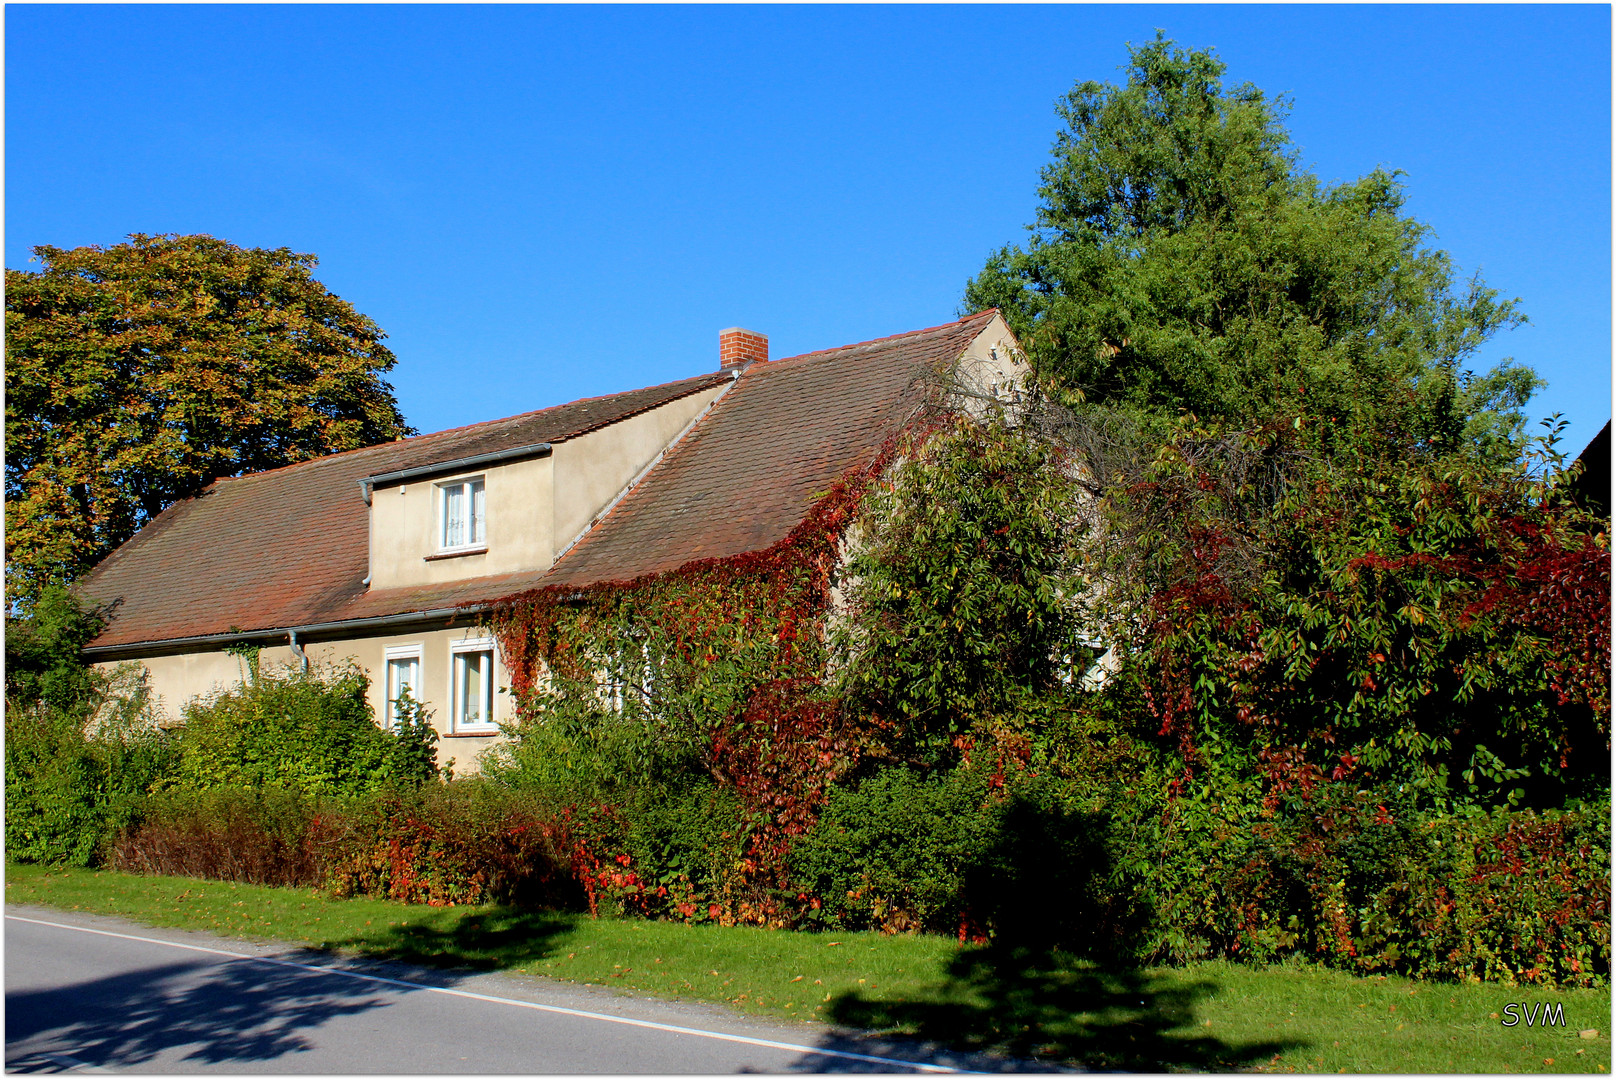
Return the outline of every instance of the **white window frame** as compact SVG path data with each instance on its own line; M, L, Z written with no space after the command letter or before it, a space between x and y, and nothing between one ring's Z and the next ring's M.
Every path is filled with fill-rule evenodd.
M452 642L450 649L450 685L451 689L450 730L454 733L498 733L498 716L497 705L498 689L496 676L497 654L494 638L489 637ZM466 723L463 712L465 667L462 659L466 654L488 653L489 665L485 683L486 695L483 712L486 719L476 723Z
M422 646L418 644L389 646L384 649L384 702L382 727L386 730L393 730L395 726L394 703L397 695L393 683L394 661L413 661L416 685L410 687L412 696L418 702L422 701L420 686L422 671Z
M440 482L435 485L435 496L437 504L437 520L436 547L439 552L451 552L487 550L487 486L485 473ZM480 485L483 498L483 511L480 534L460 544L452 545L448 543L449 517L449 504L451 493L457 490L463 493L468 537L479 522L473 511L476 495L472 485Z

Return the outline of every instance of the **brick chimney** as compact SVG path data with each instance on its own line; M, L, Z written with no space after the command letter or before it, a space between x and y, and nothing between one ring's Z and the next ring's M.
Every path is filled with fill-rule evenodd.
M720 331L720 369L726 370L755 362L768 361L768 339L765 335L737 327Z

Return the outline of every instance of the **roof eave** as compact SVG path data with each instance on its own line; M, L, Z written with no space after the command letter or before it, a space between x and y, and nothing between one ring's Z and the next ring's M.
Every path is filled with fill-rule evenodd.
M114 661L219 649L234 645L278 643L289 640L294 635L303 640L320 640L437 623L451 623L458 617L479 614L492 606L484 602L468 605L345 620L139 642L86 646L81 653L90 661Z
M487 465L501 464L548 455L552 452L552 443L541 442L470 456L452 459L377 474L358 479L367 505L371 503L371 493L375 487L412 480L461 472Z

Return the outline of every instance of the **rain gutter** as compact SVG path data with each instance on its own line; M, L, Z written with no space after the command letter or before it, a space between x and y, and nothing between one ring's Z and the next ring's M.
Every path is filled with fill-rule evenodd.
M463 471L483 466L548 455L552 450L552 443L543 442L477 455L387 472L359 479L366 505L370 504L373 489L378 486L421 478Z
M122 644L86 647L81 651L88 659L147 656L192 651L198 648L217 647L251 643L278 644L284 641L297 652L302 650L298 638L380 630L451 620L457 616L473 615L489 609L488 603L460 607L450 607L391 615L293 626Z

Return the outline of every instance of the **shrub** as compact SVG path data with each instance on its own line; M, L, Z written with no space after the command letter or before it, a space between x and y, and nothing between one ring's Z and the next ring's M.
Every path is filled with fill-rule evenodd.
M475 778L408 788L389 788L351 804L343 826L342 852L329 868L328 883L337 896L370 895L417 903L453 904L498 901L530 906L581 907L585 890L576 875L577 849L575 821L568 813L551 813L538 800Z
M347 831L335 807L295 790L277 787L256 788L218 787L203 791L177 790L157 794L143 802L140 822L122 832L112 850L111 864L117 869L140 873L184 876L278 886L305 887L322 885Z
M1561 813L1513 813L1429 820L1416 829L1426 858L1398 860L1385 876L1389 879L1360 903L1349 963L1360 970L1394 970L1419 976L1567 985L1592 985L1608 979L1610 968L1610 848L1605 813L1579 809Z
M6 849L8 857L25 862L89 866L101 859L116 833L136 817L140 796L171 773L175 762L174 738L152 723L143 688L126 670L116 678L99 680L99 707L61 708L39 699L28 705L9 700L5 720Z
M1359 972L1391 972L1421 978L1588 985L1608 978L1610 962L1609 836L1603 815L1578 809L1561 812L1445 812L1420 808L1396 789L1330 792L1303 803L1266 811L1254 800L1168 800L1146 783L1139 796L1107 805L1109 872L1101 884L1099 900L1135 918L1114 920L1120 949L1135 962L1185 961L1213 956L1264 963L1298 955Z
M280 786L319 796L353 795L373 791L389 783L422 782L436 775L430 743L436 737L423 717L412 714L412 722L398 726L397 734L379 729L373 721L367 699L368 678L355 666L331 671L287 672L257 676L235 689L187 706L175 786L198 790L222 787Z
M743 800L732 790L704 778L682 784L665 783L641 792L617 809L621 852L607 856L634 877L614 881L609 874L598 886L602 898L617 909L690 922L733 922L739 906L760 903L756 885L749 877L744 856L749 833Z
M805 921L822 926L895 932L920 930L1018 943L1061 944L1104 952L1095 921L1104 905L1106 822L1070 801L1071 788L1027 775L1009 783L982 763L929 777L901 767L883 770L854 788L835 791L817 827L794 850L791 865L805 889L815 894Z
M948 933L957 929L967 912L965 872L985 857L996 833L993 809L982 806L988 792L984 779L962 770L930 778L901 767L877 773L854 788L834 789L817 825L792 851L791 867L796 879L822 903L811 921L825 926L850 929L921 930Z

